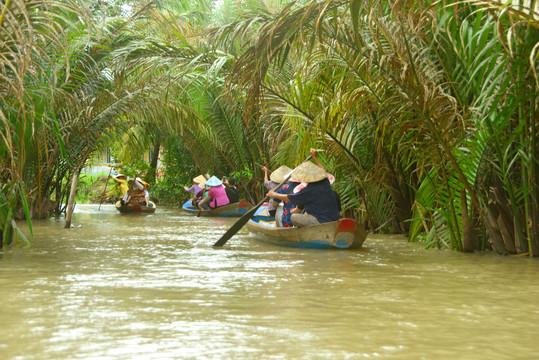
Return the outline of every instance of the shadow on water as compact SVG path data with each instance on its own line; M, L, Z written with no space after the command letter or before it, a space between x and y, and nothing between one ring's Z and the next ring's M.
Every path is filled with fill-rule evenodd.
M154 215L118 214L113 206L78 205L70 229L63 229L63 218L34 222L34 238L30 247L9 247L0 252L1 289L0 308L0 350L3 359L266 359L526 359L539 356L539 347L535 338L539 330L539 311L536 306L539 290L536 279L539 268L536 260L482 254L462 254L450 251L424 250L420 244L410 244L401 236L369 235L362 249L348 251L292 249L259 242L243 229L220 250L211 246L237 219L197 218L176 209L159 207Z

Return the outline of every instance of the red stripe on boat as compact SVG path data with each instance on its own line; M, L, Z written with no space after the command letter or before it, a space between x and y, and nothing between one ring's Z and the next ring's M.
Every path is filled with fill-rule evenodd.
M339 227L338 225L337 231L353 232L355 229L355 223L353 220L349 219L341 219L340 222Z

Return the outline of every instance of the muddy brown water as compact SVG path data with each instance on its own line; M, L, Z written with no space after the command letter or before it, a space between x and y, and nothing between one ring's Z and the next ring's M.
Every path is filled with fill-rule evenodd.
M154 215L121 215L111 206L77 205L70 229L63 229L63 218L34 222L34 238L30 247L12 246L0 250L0 358L4 360L123 359L483 359L539 359L539 259L497 256L493 254L465 254L441 250L424 250L420 244L410 244L401 236L369 235L362 249L352 251L291 249L260 242L243 229L220 250L210 246L234 223L235 219L199 218L185 214L180 209L159 207Z

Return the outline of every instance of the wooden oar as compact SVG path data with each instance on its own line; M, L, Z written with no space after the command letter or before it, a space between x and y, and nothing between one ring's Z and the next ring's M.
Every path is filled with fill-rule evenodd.
M109 173L105 184L105 188L104 188L102 196L103 194L104 196L107 188L109 178L110 180L112 170L112 166L109 171ZM98 211L99 211L103 201L103 196L100 201L99 208L98 206Z
M202 208L196 206L194 207L200 209L198 210L197 217L200 217L202 210Z
M261 206L270 198L266 196L262 201L248 211L220 238L213 246L216 247L221 247L234 235L249 221L252 216L258 209ZM293 171L289 173L287 177L273 190L276 191L281 187L288 182ZM304 163L311 159L311 156L308 156L298 167Z
M262 169L266 166L260 164L256 162L253 163L258 166Z

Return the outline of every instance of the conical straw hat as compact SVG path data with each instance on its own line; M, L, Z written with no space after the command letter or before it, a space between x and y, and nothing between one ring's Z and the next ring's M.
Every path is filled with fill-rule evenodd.
M204 187L205 183L206 183L206 179L203 175L199 175L193 179L193 182L198 184L200 187Z
M308 183L320 181L326 178L326 174L324 170L319 167L311 162L306 162L301 165L293 171L292 176L295 180L302 182L306 182Z
M286 166L287 165L282 165L270 174L270 180L278 184L282 182L285 178L285 177L293 170Z
M222 181L217 178L218 177L213 176L208 180L206 181L206 185L209 186L213 187L222 185Z

